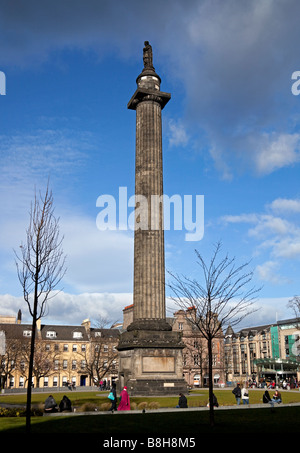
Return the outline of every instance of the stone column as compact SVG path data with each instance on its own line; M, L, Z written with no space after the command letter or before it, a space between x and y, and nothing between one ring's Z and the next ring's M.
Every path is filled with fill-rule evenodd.
M133 322L127 330L172 330L165 320L165 270L163 216L163 179L161 111L170 98L170 94L160 92L160 79L153 68L145 68L137 80L138 87L127 107L136 110L136 162L135 175L136 219L134 241L134 307Z
M128 104L128 108L136 111L136 156L135 179L136 215L134 242L134 269L133 320L121 335L118 347L119 355L119 386L126 384L131 395L146 394L176 394L186 390L186 384L183 378L182 351L184 345L178 332L173 332L170 324L166 320L165 295L165 269L163 215L163 201L162 129L161 118L161 111L170 99L170 94L160 91L161 78L156 74L153 66L152 49L148 42L145 42L143 59L144 63L144 69L137 79L137 89Z

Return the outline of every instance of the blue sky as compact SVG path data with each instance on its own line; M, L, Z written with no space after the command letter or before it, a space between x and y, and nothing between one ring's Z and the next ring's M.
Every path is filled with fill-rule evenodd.
M246 324L262 324L294 316L285 305L299 291L300 229L299 225L300 205L299 171L300 167L300 134L299 129L300 97L292 94L292 73L300 69L298 16L300 5L297 1L189 1L171 0L146 2L128 1L30 1L0 2L0 70L6 74L6 96L0 96L0 166L1 170L0 189L1 216L0 221L0 314L14 315L21 307L24 320L28 318L16 272L13 249L18 249L28 224L28 212L35 188L43 190L49 177L67 256L67 270L62 291L49 305L49 313L44 322L76 324L89 317L94 320L101 316L121 321L123 307L132 303L133 256L133 231L99 231L95 225L99 210L95 202L100 195L109 194L118 199L119 187L127 187L128 197L134 194L135 112L127 109L127 104L136 88L136 78L142 70L142 51L145 39L152 43L155 69L162 79L161 90L171 93L172 98L163 111L164 192L168 195L204 195L204 238L197 242L186 242L185 231L165 231L166 267L170 271L197 276L195 248L209 260L214 243L221 240L224 251L241 263L251 260L255 286L263 286L258 304L261 308Z

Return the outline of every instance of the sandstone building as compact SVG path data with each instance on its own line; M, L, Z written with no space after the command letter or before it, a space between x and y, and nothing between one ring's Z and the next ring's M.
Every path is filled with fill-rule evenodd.
M117 377L118 363L118 356L116 348L120 332L116 329L103 329L91 328L89 320L84 320L81 326L53 325L45 325L38 321L35 348L33 379L33 387L52 387L57 388L65 386L73 387L82 386L99 385L101 380L111 383ZM31 331L31 324L22 324L19 316L16 323L14 318L7 319L0 319L0 331L4 333L5 343L5 351L2 351L0 371L1 387L21 389L27 387L27 382L29 358Z

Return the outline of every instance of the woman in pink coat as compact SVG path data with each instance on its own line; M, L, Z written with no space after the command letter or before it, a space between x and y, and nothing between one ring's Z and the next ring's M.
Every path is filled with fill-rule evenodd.
M123 390L120 394L121 400L120 402L117 410L130 410L130 400L129 396L127 392L127 387L125 386Z

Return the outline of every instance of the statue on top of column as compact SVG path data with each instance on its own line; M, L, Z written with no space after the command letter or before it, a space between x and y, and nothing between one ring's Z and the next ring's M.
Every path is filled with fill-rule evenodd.
M144 43L145 47L143 49L143 57L144 69L154 69L153 64L153 58L152 47L147 40Z

